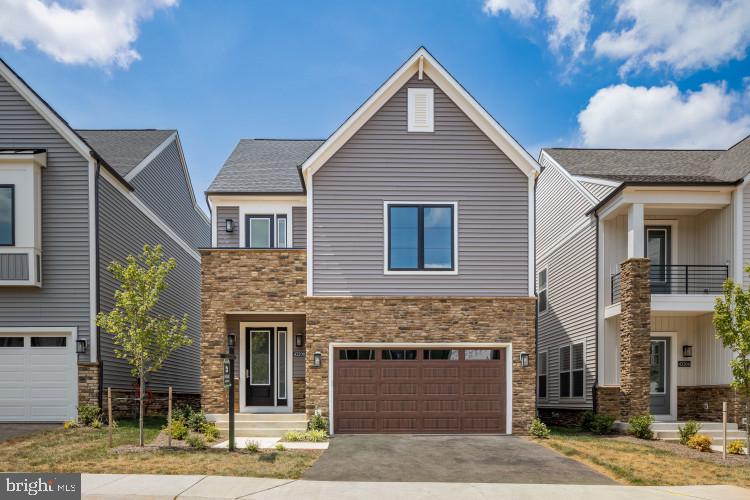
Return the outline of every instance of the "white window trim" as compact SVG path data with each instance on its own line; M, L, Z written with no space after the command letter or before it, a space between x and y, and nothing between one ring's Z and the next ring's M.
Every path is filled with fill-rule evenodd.
M458 202L434 201L384 201L384 224L383 269L385 275L410 275L433 276L458 275L459 266L458 239ZM388 266L389 246L389 205L453 205L453 243L454 269L442 271L410 270L400 271L390 270Z
M549 274L548 265L543 265L537 272L536 282L537 306L537 312L540 316L545 315L549 312L550 308L549 285ZM539 309L539 302L538 297L542 291L546 292L546 306L544 310ZM539 287L539 276L543 271L546 276L546 283L543 289Z
M586 398L586 345L585 340L581 342L573 342L563 345L558 348L558 397L567 401L584 401ZM579 371L583 372L583 381L582 396L573 396L573 373ZM568 373L570 378L570 396L563 396L560 391L559 375L563 373ZM582 355L583 365L581 369L574 369L573 364L573 346L582 345ZM569 354L570 358L569 369L565 371L561 369L562 364L561 361L562 357L560 352L564 347L569 347Z
M545 349L537 352L537 366L540 366L539 357L544 353L546 359L545 368L545 372L541 373L537 368L537 399L543 401L548 401L549 399L549 349ZM546 376L545 393L544 397L539 396L539 376Z
M434 89L426 87L407 88L407 99L408 119L407 132L426 133L434 132ZM427 104L427 124L423 126L416 124L415 107L415 100L419 94L424 94L428 97Z

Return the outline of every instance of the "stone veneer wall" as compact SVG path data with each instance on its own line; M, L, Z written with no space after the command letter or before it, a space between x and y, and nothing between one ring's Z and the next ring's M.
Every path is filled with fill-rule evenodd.
M90 405L99 406L99 376L100 364L97 362L78 362L78 405Z
M620 385L621 391L620 416L623 421L627 421L630 416L647 413L649 409L649 387L650 375L649 368L651 321L651 295L649 274L650 268L650 259L632 258L620 263L620 298L621 317L620 324Z
M538 416L545 424L550 425L566 427L579 427L583 414L587 410L583 409L553 408L538 408Z
M202 406L207 413L223 413L227 411L227 398L223 383L223 361L218 357L220 353L226 352L226 338L227 330L226 315L231 312L300 313L305 311L306 281L306 250L286 249L205 249L200 251L202 256L201 272L202 276L201 361Z
M536 361L535 356L535 298L393 297L310 297L307 301L307 324L306 347L309 354L306 360L306 409L309 416L318 408L328 414L328 378L329 370L328 347L331 342L511 342L513 347L512 364L512 390L513 412L513 433L525 434L535 414ZM529 367L521 368L518 355L522 351L530 354ZM316 351L322 352L322 367L314 368L312 353Z
M745 415L745 401L728 385L721 386L684 386L678 387L677 401L678 411L677 420L693 420L711 422L722 422L722 403L726 401L728 405L728 421L741 425L742 419ZM708 409L704 406L708 403Z
M618 420L621 418L621 396L620 386L600 386L596 388L596 402L597 406L596 411L597 413L610 416Z

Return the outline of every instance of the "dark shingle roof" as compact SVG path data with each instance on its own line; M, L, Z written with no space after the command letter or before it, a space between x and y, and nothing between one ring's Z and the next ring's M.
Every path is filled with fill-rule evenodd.
M656 150L545 148L544 150L570 173L576 175L608 179L623 182L651 182L658 183L681 182L689 183L716 182L731 180L717 175L711 170L712 163L726 153L721 150Z
M710 173L715 176L728 180L736 180L741 178L750 173L750 135L730 148L715 160L711 166Z
M301 193L305 191L299 167L324 141L319 140L242 139L226 161L208 189L208 193Z
M143 130L75 130L111 167L113 167L123 178L155 149L173 134L175 130L141 129Z

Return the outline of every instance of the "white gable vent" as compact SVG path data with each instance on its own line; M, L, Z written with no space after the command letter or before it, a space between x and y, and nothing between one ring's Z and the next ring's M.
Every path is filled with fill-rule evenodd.
M432 88L408 88L408 132L434 132L434 94Z

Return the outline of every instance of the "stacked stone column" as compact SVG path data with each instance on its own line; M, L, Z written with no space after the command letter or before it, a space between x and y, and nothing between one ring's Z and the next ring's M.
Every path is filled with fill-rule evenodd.
M650 262L648 258L632 258L620 263L621 316L620 323L620 385L621 391L620 412L622 421L626 421L632 416L649 412L650 352L651 316Z

